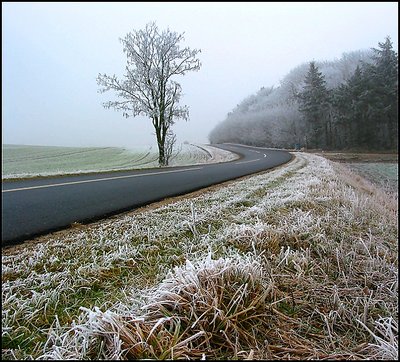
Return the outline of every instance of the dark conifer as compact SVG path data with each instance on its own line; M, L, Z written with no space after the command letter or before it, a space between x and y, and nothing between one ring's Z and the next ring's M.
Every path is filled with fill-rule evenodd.
M309 70L305 78L303 89L298 95L299 101L299 110L303 115L307 124L309 137L307 146L313 148L326 148L330 144L329 129L328 125L329 119L330 97L326 85L325 78L313 61L310 64Z

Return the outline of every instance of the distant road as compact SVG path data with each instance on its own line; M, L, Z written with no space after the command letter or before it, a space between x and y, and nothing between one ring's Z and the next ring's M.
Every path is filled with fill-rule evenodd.
M2 181L2 246L20 243L31 238L68 227L74 222L85 223L97 220L142 206L169 197L185 194L208 186L272 168L290 161L292 156L289 152L229 144L223 144L214 146L239 154L241 158L237 160L223 163L194 165L194 166L164 168L73 176L54 177L16 181Z

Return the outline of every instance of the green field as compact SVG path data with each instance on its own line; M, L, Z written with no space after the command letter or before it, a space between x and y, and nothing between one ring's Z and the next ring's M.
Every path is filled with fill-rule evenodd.
M82 148L76 147L36 146L20 145L14 145L4 144L2 147L2 179L8 179L43 176L118 170L123 170L143 168L158 167L158 151L156 147L119 148L115 147L86 147ZM184 144L177 147L175 153L171 156L170 165L174 166L208 162L210 154L199 147L187 144Z

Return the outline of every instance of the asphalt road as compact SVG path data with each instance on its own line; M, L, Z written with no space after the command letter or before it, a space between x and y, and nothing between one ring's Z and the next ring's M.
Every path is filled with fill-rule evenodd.
M226 144L217 147L240 154L241 158L230 162L214 164L206 164L182 167L174 167L73 176L55 177L16 181L6 181L2 183L2 246L20 243L31 238L68 227L74 222L87 223L142 206L165 198L185 194L212 185L275 167L291 160L292 155L285 151Z

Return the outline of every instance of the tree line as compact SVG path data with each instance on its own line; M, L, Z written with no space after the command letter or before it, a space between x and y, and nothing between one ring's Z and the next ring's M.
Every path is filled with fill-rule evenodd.
M284 148L303 147L313 149L340 150L347 149L370 150L396 150L398 145L398 56L389 37L386 37L385 41L369 51L362 51L344 54L340 60L318 63L313 61L294 70L285 77L278 88L261 88L258 93L245 99L209 134L210 143L235 142L253 145Z

